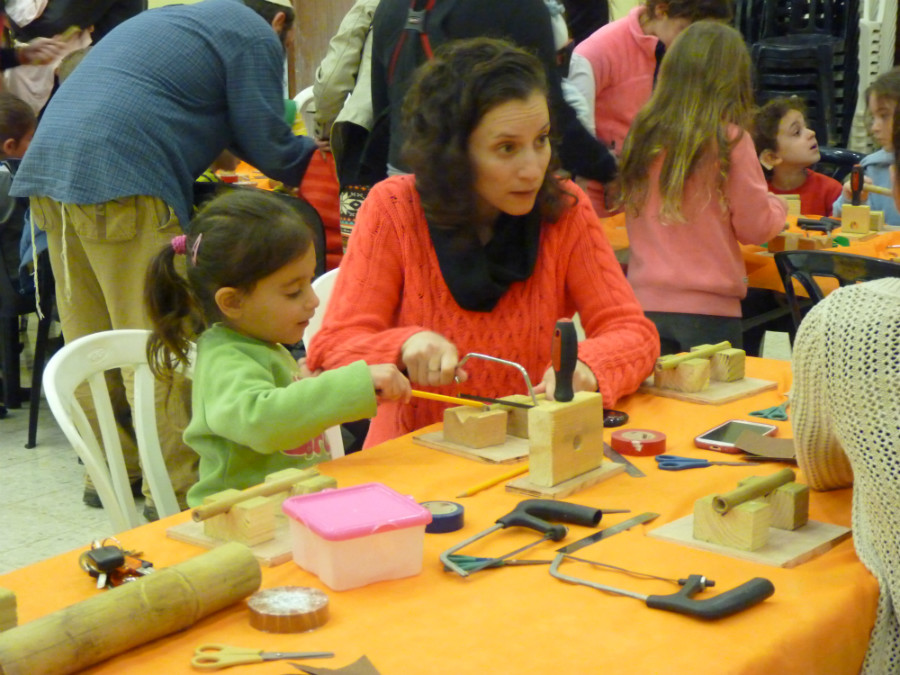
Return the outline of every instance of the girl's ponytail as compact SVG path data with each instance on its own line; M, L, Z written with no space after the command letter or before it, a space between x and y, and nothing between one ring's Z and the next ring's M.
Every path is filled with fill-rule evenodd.
M171 381L175 369L189 366L189 355L192 341L202 329L202 316L187 280L176 270L175 256L189 250L186 234L173 238L172 245L164 247L153 259L148 268L145 280L145 304L153 329L147 345L147 356L150 367L155 376L165 381Z

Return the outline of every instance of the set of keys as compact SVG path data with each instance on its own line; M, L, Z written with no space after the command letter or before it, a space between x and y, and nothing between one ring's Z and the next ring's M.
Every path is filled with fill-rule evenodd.
M139 558L141 551L125 550L117 539L112 537L101 540L93 540L91 549L81 554L79 562L82 569L96 579L98 589L111 588L133 581L153 572L154 568L151 562Z

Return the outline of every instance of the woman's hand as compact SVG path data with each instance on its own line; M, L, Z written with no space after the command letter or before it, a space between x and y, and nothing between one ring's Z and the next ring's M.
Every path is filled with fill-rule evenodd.
M401 400L408 403L411 396L411 387L409 381L394 364L379 364L369 366L370 373L379 400Z
M434 332L428 331L422 331L411 336L403 345L401 349L401 361L405 366L410 380L413 384L433 386L446 385L454 382L454 376L459 375L460 381L465 381L466 375L464 371L457 369L459 359L457 347L444 337Z
M574 392L582 391L595 392L598 390L598 383L596 377L587 365L583 362L579 360L576 364L572 379L573 389ZM541 383L534 388L535 393L545 393L548 399L554 399L555 387L556 383L555 378L555 371L551 366L545 373Z

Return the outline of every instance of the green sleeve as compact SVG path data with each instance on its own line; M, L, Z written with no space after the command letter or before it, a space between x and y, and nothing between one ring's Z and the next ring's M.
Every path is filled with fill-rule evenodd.
M196 382L203 388L203 395L195 398L195 405L202 405L209 431L262 453L273 453L292 449L337 424L373 416L376 410L376 396L367 365L361 361L308 378L291 382L294 374L285 362L286 357L271 349L259 348L250 355L246 348L217 350L205 364L202 382Z

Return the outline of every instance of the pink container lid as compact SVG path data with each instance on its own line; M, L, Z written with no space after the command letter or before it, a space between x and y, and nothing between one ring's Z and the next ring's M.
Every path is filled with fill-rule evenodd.
M431 513L413 500L380 483L373 482L346 488L330 489L315 493L290 497L283 502L282 509L287 515L302 523L313 532L325 540L339 541L361 537L383 532L428 524L432 519Z

